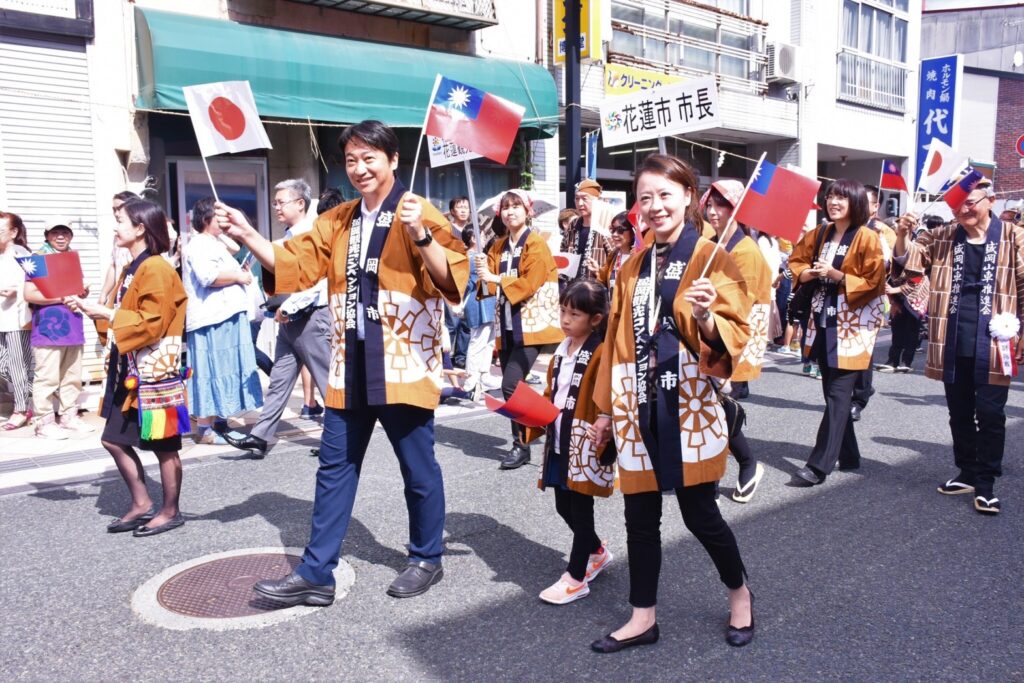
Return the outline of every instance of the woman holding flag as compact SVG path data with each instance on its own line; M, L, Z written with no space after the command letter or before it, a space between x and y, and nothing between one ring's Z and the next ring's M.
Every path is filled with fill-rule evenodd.
M733 213L743 196L744 185L734 180L721 180L712 184L701 200L700 206L715 232L715 241L721 243L721 248L732 257L743 276L752 303L747 321L750 331L750 336L730 378L733 396L739 398L749 395L747 382L760 376L761 366L768 341L768 326L771 306L773 274L758 245L749 235L746 227L733 219ZM744 504L751 500L764 473L764 466L759 463L742 431L742 420L733 415L731 421L736 423L730 430L729 447L739 466L737 483L731 499ZM728 411L739 411L738 405L729 402L724 408ZM746 393L737 396L740 390Z
M729 645L744 646L753 639L752 595L745 585L745 570L735 538L715 503L716 484L724 473L729 450L726 420L708 375L729 378L738 363L748 340L749 299L742 275L729 255L716 253L715 245L698 234L697 179L688 165L674 156L649 155L636 171L634 185L643 216L654 234L654 243L627 261L618 274L595 393L600 416L587 432L599 451L610 438L615 440L621 489L624 494L632 615L626 624L591 644L593 650L606 653L657 642L659 635L656 608L661 559L660 524L663 492L674 491L685 524L709 554L728 590L730 610L726 636ZM702 273L713 264L706 278Z
M487 255L479 254L476 261L481 297L497 295L498 334L496 339L502 373L502 391L507 401L529 373L543 346L561 342L564 337L560 327L559 308L558 270L544 238L530 228L533 211L531 197L524 190L512 189L502 196L495 219L507 232L493 243ZM529 462L531 458L530 447L526 440L526 428L515 422L511 422L513 443L509 453L501 462L500 469L515 469Z
M826 407L819 428L815 445L806 465L795 472L794 482L802 487L821 484L838 463L841 470L857 469L860 465L860 454L850 413L855 385L860 371L870 367L876 337L885 316L883 299L886 271L879 234L866 226L870 217L868 196L864 186L855 180L837 179L828 189L825 200L829 221L807 232L794 249L788 264L796 281L815 286L808 325L805 332L805 355L819 364Z

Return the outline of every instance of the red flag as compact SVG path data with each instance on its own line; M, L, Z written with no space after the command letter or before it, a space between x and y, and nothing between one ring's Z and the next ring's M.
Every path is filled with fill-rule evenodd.
M552 403L520 381L511 397L504 403L485 393L485 402L488 409L498 414L508 417L514 421L529 427L545 427L551 424L558 415L559 411Z
M486 92L438 75L435 83L434 96L428 113L424 134L438 137L461 146L502 164L506 163L520 125L525 109L517 104Z
M955 214L958 213L963 204L967 199L970 194L984 178L982 174L972 167L968 166L964 175L944 193L943 199Z
M755 171L749 187L735 214L735 220L758 230L794 242L798 240L821 183L817 180L779 167L763 159Z
M883 189L897 190L909 193L908 187L896 164L888 160L883 160L882 165L882 170L879 187Z
M81 295L84 289L82 270L78 253L73 251L67 251L43 255L39 254L16 258L26 275L26 280L35 284L42 296L51 299L57 299L72 295L76 296Z

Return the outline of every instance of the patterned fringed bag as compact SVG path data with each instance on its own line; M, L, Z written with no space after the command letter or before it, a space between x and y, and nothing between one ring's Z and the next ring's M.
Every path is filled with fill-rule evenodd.
M158 440L189 433L191 429L184 379L190 374L190 369L177 367L180 338L174 337L162 340L153 346L128 354L129 376L126 381L126 387L137 391L140 438L144 440Z

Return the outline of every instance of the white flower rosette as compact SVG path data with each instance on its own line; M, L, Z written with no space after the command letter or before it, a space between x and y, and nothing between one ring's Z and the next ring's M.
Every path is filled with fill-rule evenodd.
M1017 368L1014 350L1014 341L1017 337L1020 330L1020 321L1016 316L1010 313L1001 313L993 316L990 321L989 326L990 335L996 341L1002 373L1006 376L1016 376Z

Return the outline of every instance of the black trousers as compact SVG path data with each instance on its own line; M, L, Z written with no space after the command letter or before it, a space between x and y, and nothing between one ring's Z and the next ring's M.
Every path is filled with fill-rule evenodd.
M814 356L818 363L821 373L821 383L826 405L819 427L815 444L807 463L811 468L821 475L828 475L838 463L845 467L857 467L860 463L860 454L854 430L854 423L850 418L850 409L857 380L863 371L851 370L840 370L829 367L825 345L819 341L815 346Z
M979 495L991 497L995 480L1001 473L1001 465L1005 444L1005 408L1010 387L975 383L974 376L974 358L957 357L954 383L944 383L945 392L949 413L955 463L966 483L973 484Z
M857 372L857 376L852 395L852 404L859 406L862 410L865 409L871 396L875 393L873 386L873 359L870 359L868 368Z
M525 379L537 358L541 347L516 345L513 339L511 331L505 330L502 332L501 347L499 354L499 362L502 372L502 382L501 386L503 395L506 400L511 396L519 382ZM513 438L516 443L525 445L524 435L526 429L515 422L511 422L511 429Z
M662 492L648 492L624 495L630 587L630 605L639 608L654 607L657 602L657 593L661 564L661 544L660 527L662 511ZM685 526L701 543L711 558L723 583L730 589L739 589L744 583L745 571L734 535L722 516L715 500L716 485L714 482L676 489L675 493Z
M583 581L585 577L590 554L597 552L601 546L601 541L595 532L594 513L594 497L560 487L553 487L555 494L555 509L573 532L573 540L568 562L567 571L574 580Z
M921 321L913 315L904 311L897 315L892 316L891 320L892 342L888 354L887 363L892 366L902 366L911 367L916 352L920 344L920 337Z
M736 435L730 437L728 443L730 451L740 467L740 481L744 481L748 479L744 475L752 476L757 463L757 459L754 455L748 441L743 433L741 425L737 431ZM726 402L725 407L728 423L737 418L732 414L735 409L733 402Z

